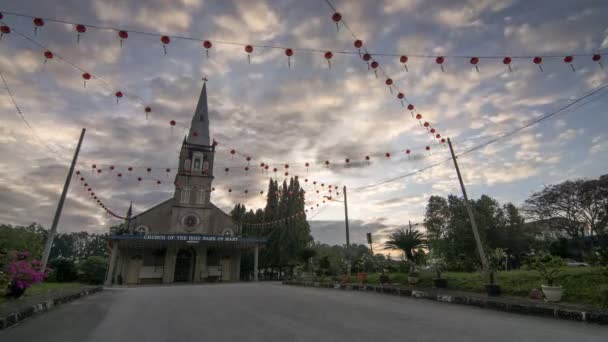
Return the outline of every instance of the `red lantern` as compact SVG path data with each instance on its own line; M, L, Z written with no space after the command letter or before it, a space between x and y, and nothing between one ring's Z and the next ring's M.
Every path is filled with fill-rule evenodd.
M388 78L385 82L387 86L391 86L393 83L392 79Z
M355 40L353 44L355 48L360 49L362 47L363 43L361 40L357 39L358 40Z
M330 163L327 159L325 162L326 167L329 167Z
M285 172L285 176L288 176L290 174L287 172Z
M413 111L414 109L414 105L413 104L409 104L407 108L409 109L407 110Z
M120 98L124 97L123 96L123 93L121 91L117 91L115 94L116 98L116 102L118 103Z
M440 134L436 134L436 138L438 139L442 137L441 136Z
M503 60L503 64L507 65L508 68L511 73L512 71L511 65L512 59L511 57L510 57L504 57Z
M34 18L33 20L34 26L35 24L34 31L34 32L36 36L37 32L38 27L42 27L45 24L43 19L41 18Z
M247 166L244 168L246 172L249 171L249 167Z
M426 146L425 149L428 151L431 149L430 146Z
M275 175L278 170L277 168L273 168L273 172L275 172Z
M428 128L430 124L428 122L424 122L423 126Z
M151 111L151 107L147 106L144 109L144 110L146 114L146 119L148 119L148 116Z
M369 62L371 59L371 55L367 53L365 53L364 55L363 53L362 59L366 62L368 63L368 71L370 66L369 63Z
M336 24L337 31L339 31L339 23L342 19L342 15L338 12L336 12L332 15L332 19Z
M84 86L86 89L86 82L91 79L91 75L88 73L86 72L82 74L82 78L84 79Z
M404 55L403 54L400 58L400 61L403 65L407 73L409 71L407 66L408 58L409 60L408 56Z
M603 70L603 64L602 66L601 60L602 56L599 54L595 54L592 56L592 60L595 62L599 62L598 63Z
M533 58L533 63L538 65L539 69L542 73L543 70L542 67L541 63L542 65L542 57L538 56L537 56Z
M128 35L127 31L122 30L118 32L118 35L120 39L120 45L122 48L123 43L123 39L124 40L128 38Z
M114 170L115 167L112 165L108 168L110 168L110 170Z
M121 178L119 177L122 177L122 175L123 174L119 173L118 172L117 177Z
M54 56L52 52L48 50L47 49L44 53L44 57L46 58L45 61L46 64L47 60L52 59Z
M292 66L291 65L290 60L294 53L293 50L294 49L288 48L285 50L285 54L288 58L288 67Z
M175 120L171 120L170 123L171 126L175 126L176 125L176 121Z
M1 26L0 27L0 39L5 34L10 34L11 32L11 30L9 26L3 25Z
M567 64L569 64L573 72L575 72L575 68L572 63L573 63L573 56L567 56L562 60Z
M77 43L79 43L80 38L80 34L87 32L85 31L87 30L85 25L79 24L75 26L76 31L78 32L77 35Z
M350 163L350 159L348 158L346 158L345 161L346 164L349 164Z
M160 39L163 45L164 54L167 54L166 44L167 46L170 42L170 37L168 36L161 36L161 38Z
M407 152L405 153L409 155L411 152L408 148L405 152Z
M327 61L328 65L328 66L331 70L331 60L333 56L333 53L329 51L328 51L326 52L325 52L324 56Z
M285 169L288 169L290 167L288 166L290 165L286 164L284 165Z
M209 49L212 48L212 44L209 40L206 40L203 42L203 46L206 50L206 55L208 59L209 56Z
M422 120L422 115L421 114L417 114L416 117L416 119L420 120L421 118Z
M133 167L128 167L128 171L130 172L133 171Z
M269 165L265 165L264 167L266 171L267 170L269 169Z
M159 180L157 180L157 185L160 185L161 183L161 181Z
M93 164L92 167L94 170L96 168L96 164Z
M143 178L139 177L137 178L138 182L141 182L143 180L141 179Z
M441 143L445 143L446 141L443 137L441 140Z
M434 134L436 131L434 128L431 128L430 131L430 133Z
M477 57L472 57L470 60L470 64L474 65L477 71L478 72L479 72L479 68L477 64L479 63L479 58Z
M197 131L193 131L192 135L195 137L199 136L198 135L198 132Z
M370 66L374 71L376 78L378 77L377 70L378 66L379 68L379 63L376 61L372 61L370 64Z
M247 54L248 63L251 64L251 60L250 55L253 51L253 46L251 45L246 45L244 49Z
M77 170L75 173L76 175L80 175L80 171Z
M167 167L166 172L169 173L170 171L169 167L168 169Z
M439 56L437 57L436 58L436 63L440 65L442 72L444 72L444 70L443 63L445 62L445 58L443 56Z
M390 158L391 154L388 152L384 155L388 158Z

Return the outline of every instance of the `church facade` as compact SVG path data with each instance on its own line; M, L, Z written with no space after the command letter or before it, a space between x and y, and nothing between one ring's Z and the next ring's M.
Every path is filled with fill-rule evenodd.
M179 157L179 164L175 180L175 189L173 197L145 211L134 216L127 221L127 234L108 236L108 243L111 249L108 271L105 284L130 284L192 282L233 281L240 280L241 253L252 249L254 253L254 270L253 279L257 280L258 250L265 240L258 238L241 238L241 228L230 216L214 205L211 201L215 147L210 140L206 85L204 83L188 134L183 141Z

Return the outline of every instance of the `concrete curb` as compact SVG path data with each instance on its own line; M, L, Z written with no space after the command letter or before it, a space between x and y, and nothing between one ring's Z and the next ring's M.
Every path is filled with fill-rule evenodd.
M15 312L13 312L3 317L0 317L0 330L5 329L31 316L51 310L53 307L70 302L79 298L87 296L94 293L102 291L104 287L95 287L93 288L89 288L83 289L77 292L63 294L54 298L48 299L39 303L30 305L19 309Z
M569 308L562 305L547 303L533 303L525 301L516 302L511 299L499 297L486 297L470 295L456 295L449 293L442 293L440 289L414 289L400 286L390 285L343 284L297 281L284 281L283 285L290 285L314 287L334 289L364 291L393 295L440 301L441 302L475 306L482 308L515 313L577 321L581 321L599 324L608 324L608 310L586 310L575 308Z

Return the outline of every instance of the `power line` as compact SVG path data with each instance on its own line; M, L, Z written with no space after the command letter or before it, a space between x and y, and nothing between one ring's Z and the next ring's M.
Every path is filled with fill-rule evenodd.
M604 83L565 105L538 118L531 121L520 127L506 133L498 135L497 137L488 141L475 146L461 153L456 155L456 157L471 153L496 142L514 135L527 128L552 117L575 105L607 88L608 87L608 83ZM415 171L396 177L385 180L380 182L358 187L352 189L353 191L364 190L382 185L415 175L438 166L453 159L449 158ZM592 102L592 100L582 104L585 105Z

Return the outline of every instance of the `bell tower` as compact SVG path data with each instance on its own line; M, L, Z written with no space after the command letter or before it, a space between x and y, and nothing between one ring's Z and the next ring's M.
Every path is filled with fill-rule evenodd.
M188 135L183 140L179 157L179 165L175 180L174 204L172 210L172 224L171 231L181 233L190 233L207 234L210 228L210 216L211 210L210 195L212 190L213 172L213 167L215 148L210 142L208 106L205 80L191 124Z

